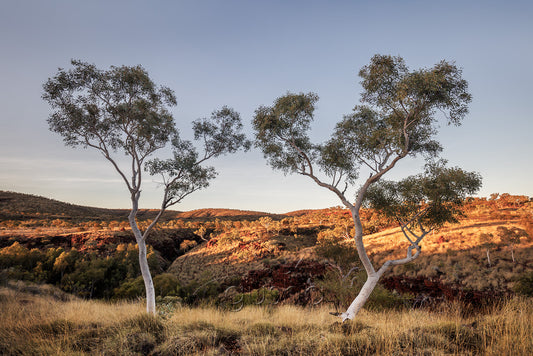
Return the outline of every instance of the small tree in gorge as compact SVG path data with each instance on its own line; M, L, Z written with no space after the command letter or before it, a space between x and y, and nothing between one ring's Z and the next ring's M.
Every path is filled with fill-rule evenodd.
M214 168L201 166L208 159L250 147L250 143L241 132L242 126L239 114L226 106L213 112L210 118L199 119L193 122L194 139L202 141L203 154L199 154L191 142L181 139L173 118L167 108L177 105L175 95L170 88L156 86L142 67L113 66L108 70L101 70L90 64L72 60L73 69L68 70L60 69L55 77L51 78L43 85L44 91L43 97L54 109L48 120L50 130L59 133L67 146L96 149L109 161L125 183L129 192L132 205L128 220L139 248L139 259L141 272L145 285L148 313L155 313L155 296L153 283L146 257L146 239L166 209L178 203L191 193L206 187L217 174ZM142 232L136 220L145 170L151 175L162 176L163 196L159 213ZM166 159L152 158L155 152L170 144L172 149L172 158ZM128 158L126 163L116 157L120 151Z
M331 139L320 145L311 144L308 134L318 96L314 94L288 94L277 99L271 107L261 106L256 110L253 122L256 140L255 145L260 148L271 166L286 173L299 173L312 179L319 185L335 193L345 206L350 209L355 228L354 238L357 251L368 277L360 292L347 310L341 316L343 320L353 319L368 298L381 276L390 266L410 262L420 254L419 243L429 230L448 222L453 222L460 211L458 207L466 195L476 192L482 182L478 174L465 172L457 168L447 168L440 162L429 164L425 174L408 178L400 183L380 182L381 178L405 157L424 156L428 162L433 162L443 148L434 138L437 132L437 111L441 111L449 124L459 125L466 114L471 97L467 90L467 83L461 76L461 71L453 64L443 61L428 69L410 71L400 57L375 55L368 66L363 67L359 73L363 89L361 105L355 107L353 113L344 117L336 126ZM407 239L411 242L406 258L388 261L376 271L367 253L363 241L363 230L359 212L368 193L367 203L397 218ZM347 189L356 183L363 168L370 173L358 190L353 204L346 196Z

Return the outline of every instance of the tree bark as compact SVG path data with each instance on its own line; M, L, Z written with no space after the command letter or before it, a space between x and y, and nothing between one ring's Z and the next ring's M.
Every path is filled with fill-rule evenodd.
M145 285L146 297L146 307L147 313L154 315L156 314L155 295L155 291L147 259L147 252L146 245L145 241L141 239L137 239L137 243L139 248L139 263L143 280Z
M380 275L376 274L368 277L362 288L357 296L346 311L341 314L342 321L351 320L355 317L360 310L367 301L372 292L376 286L379 280Z
M128 219L137 243L139 251L139 264L145 287L146 297L146 309L148 314L156 315L155 296L155 290L147 259L147 252L145 240L136 222L136 217L138 210L138 203L140 195L140 191L132 195L132 209L130 212Z
M425 232L414 241L408 238L411 245L407 251L407 255L404 259L390 260L387 261L376 271L370 260L365 248L363 240L363 229L359 214L359 210L362 199L358 199L355 206L350 206L355 227L354 239L359 258L363 265L367 274L367 279L359 293L345 312L341 314L342 321L352 320L357 314L367 301L382 275L393 265L399 265L407 263L417 258L420 253L420 248L418 244L429 231ZM364 194L366 190L364 186L358 194ZM413 249L417 252L413 256ZM402 229L404 235L407 233Z

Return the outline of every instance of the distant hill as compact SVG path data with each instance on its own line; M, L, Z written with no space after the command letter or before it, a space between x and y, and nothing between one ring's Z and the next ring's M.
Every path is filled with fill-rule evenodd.
M190 211L182 212L176 212L175 218L184 219L212 218L238 218L243 219L247 217L254 218L265 216L277 217L281 218L285 215L279 215L262 212L244 210L230 209L223 209L205 208L203 209L198 209Z
M7 191L0 191L0 220L52 219L95 220L126 220L129 213L129 209L110 209L82 206L63 202L56 200L34 195ZM230 209L213 209L207 208L183 212L169 210L165 212L162 220L179 219L206 219L227 217L230 218L255 218L263 216L270 216L275 217L276 215L263 212L249 211ZM157 214L158 210L152 209L140 209L138 216L141 219L151 219Z
M126 218L128 213L126 209L109 209L81 206L63 202L35 195L21 193L4 191L0 191L0 220L21 220L33 218L38 219L52 219L61 218L66 219L109 220Z

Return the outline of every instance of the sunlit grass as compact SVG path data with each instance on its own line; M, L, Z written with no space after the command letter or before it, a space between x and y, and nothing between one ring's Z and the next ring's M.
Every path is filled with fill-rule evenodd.
M166 355L192 355L229 354L260 355L341 355L352 354L441 355L448 354L471 355L533 355L533 304L531 299L512 299L485 313L467 317L462 316L460 306L452 304L438 312L415 310L370 312L363 310L354 321L344 324L330 314L331 308L327 306L311 309L288 305L273 307L246 307L237 313L213 307L197 308L178 306L167 316L151 317L145 314L142 302L109 303L74 299L62 301L50 295L35 295L0 288L0 314L2 329L0 336L0 354L13 355L139 355L143 354Z

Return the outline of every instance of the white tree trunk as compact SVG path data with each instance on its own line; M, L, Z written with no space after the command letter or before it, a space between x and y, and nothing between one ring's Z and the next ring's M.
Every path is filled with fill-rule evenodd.
M132 196L132 209L129 215L128 219L137 243L139 250L139 263L145 287L146 297L146 307L147 313L154 315L156 314L155 296L155 291L147 259L147 252L145 239L138 226L135 218L138 210L138 203L140 192L139 192Z
M367 301L377 284L379 280L380 274L375 274L368 277L362 288L357 296L354 300L349 307L346 312L342 313L341 316L343 322L349 319L352 320L357 314L363 306Z
M155 291L147 259L147 251L145 241L141 239L137 239L137 243L139 248L139 263L143 280L145 285L146 297L146 307L147 313L152 314L156 314L155 295Z
M355 232L354 239L359 258L367 274L367 279L359 293L345 312L340 315L343 321L355 319L354 318L367 301L382 275L392 266L405 264L410 262L419 256L420 252L420 248L418 244L429 231L425 232L419 236L414 241L410 239L411 245L407 250L406 258L386 261L376 272L369 258L363 242L363 231L361 222L356 208L352 207L351 209L355 227ZM413 254L413 250L416 250L415 254Z

